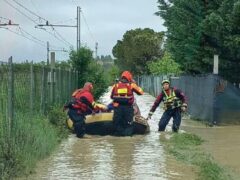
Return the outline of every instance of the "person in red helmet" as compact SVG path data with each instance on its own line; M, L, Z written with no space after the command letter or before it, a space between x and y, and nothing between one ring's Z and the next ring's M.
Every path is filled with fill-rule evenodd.
M69 109L68 112L69 117L73 122L74 130L77 136L77 137L81 138L84 136L85 132L85 116L93 113L95 109L105 109L107 108L103 105L96 103L92 94L93 87L92 83L88 82L87 81L82 89L78 89L73 92L71 101L66 105L64 107Z
M134 100L134 92L138 94L138 95L142 95L144 93L142 89L135 83L132 82L132 74L128 71L124 71L121 76L121 79L115 84L114 85L112 90L111 97L113 99L114 113L113 118L113 122L115 129L115 135L118 136L131 136L133 133L133 128L132 124L134 112L133 106Z

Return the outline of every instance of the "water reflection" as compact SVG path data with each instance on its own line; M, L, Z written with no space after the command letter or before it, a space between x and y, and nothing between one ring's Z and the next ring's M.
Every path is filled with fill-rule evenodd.
M168 132L161 134L157 132L158 122L162 113L158 108L150 122L151 133L147 135L139 135L131 137L94 136L84 139L79 139L72 135L66 140L62 144L58 150L48 159L38 165L37 172L33 177L29 177L29 179L46 179L50 180L69 179L73 180L76 179L87 180L91 179L104 180L141 179L156 179L160 180L171 179L194 179L191 172L191 167L183 166L168 156L167 156L161 143L161 137L165 138L169 136ZM151 106L155 98L149 95L145 95L141 97L137 97L137 101L141 109L142 115L146 117ZM109 95L107 95L101 99L105 100L105 103L109 101Z

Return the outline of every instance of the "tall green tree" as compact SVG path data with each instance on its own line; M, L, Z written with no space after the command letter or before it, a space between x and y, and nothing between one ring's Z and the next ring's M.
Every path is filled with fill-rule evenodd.
M157 59L162 56L163 53L162 48L163 42L163 38L164 34L161 32L155 32L154 30L147 28L143 29L137 28L139 29L131 30L127 31L123 36L123 39L118 41L116 45L114 47L112 51L115 58L116 58L115 63L118 66L120 70L129 70L136 74L141 74L148 73L149 71L147 67L147 64L149 61L153 61Z
M72 50L71 49L70 56L70 62L72 65L73 69L77 70L81 75L79 79L79 83L80 87L84 85L88 76L88 68L91 61L93 61L93 53L89 48L85 47L81 47L78 51Z
M79 72L79 87L83 86L85 82L92 82L94 86L94 96L96 99L100 97L106 90L108 86L108 82L105 76L103 67L95 61L93 57L93 53L89 48L85 47L81 47L78 51L72 50L70 53L70 58L69 62L70 62L73 68Z
M240 66L239 35L240 35L239 24L240 10L239 6L240 2L239 0L201 0L197 1L193 0L158 0L159 10L156 14L160 16L165 20L164 24L167 28L166 37L167 35L167 48L174 58L181 66L184 71L195 74L202 73L208 73L212 72L213 60L213 54L220 54L220 74L231 81L240 81L239 74L236 73Z

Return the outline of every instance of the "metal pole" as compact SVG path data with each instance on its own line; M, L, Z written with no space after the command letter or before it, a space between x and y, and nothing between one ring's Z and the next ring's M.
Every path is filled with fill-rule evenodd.
M59 103L62 103L63 96L62 98L63 94L63 85L62 72L61 67L59 67L59 80L58 78L59 82L59 93L60 99Z
M219 56L218 55L214 55L214 61L213 74L218 74L219 70Z
M45 87L46 83L45 72L45 67L43 64L42 71L42 78L41 82L42 80L41 85L41 113L44 114L45 112L45 99L46 85Z
M33 95L34 97L33 93L34 89L33 91L34 85L34 79L33 75L34 77L33 70L33 60L30 65L30 112L32 116L33 112Z
M96 42L95 47L95 53L96 59L97 61L98 53L98 42Z
M47 40L47 67L49 64L49 42Z
M55 52L51 52L51 65L50 80L50 93L51 105L53 105L54 101L54 82L55 84L54 79L55 79L54 76L55 60Z
M13 104L14 98L14 79L13 70L12 55L8 60L9 71L8 74L8 128L9 138L10 138L12 126L14 115L14 102Z
M68 76L69 80L68 78L68 84L69 82L68 87L68 94L72 93L71 92L71 80L72 82L71 73L71 69L70 67L68 74L69 72Z
M81 9L78 5L77 10L77 50L79 50L81 45L80 34L80 15Z

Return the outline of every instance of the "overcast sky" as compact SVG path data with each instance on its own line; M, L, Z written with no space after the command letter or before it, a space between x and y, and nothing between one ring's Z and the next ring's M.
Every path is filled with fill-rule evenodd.
M8 56L13 56L14 61L23 61L27 59L37 61L45 60L47 55L46 42L49 41L53 49L63 48L68 49L70 45L66 42L64 43L55 38L45 31L34 27L37 23L45 23L19 6L13 1L17 1L38 15L50 21L49 23L75 25L76 23L76 10L78 5L82 8L83 14L81 17L81 42L89 47L93 50L95 49L95 42L99 43L98 55L105 55L112 54L112 49L118 40L122 39L123 34L128 30L132 29L149 27L157 31L163 31L164 29L161 18L154 15L157 10L157 0L0 0L0 17L11 19L13 23L19 24L21 29L34 36L32 37L24 32L23 35L32 39L35 37L42 41L34 40L43 45L40 45L6 30L7 29L0 28L0 61L7 61ZM65 39L76 48L76 28L56 28L55 28L62 36ZM57 51L55 57L59 60L63 60L68 59L68 53ZM9 2L16 8L28 16L36 22L36 24L20 13L4 1ZM18 27L12 26L9 29L17 33L22 33ZM44 28L51 33L55 34L50 27ZM8 21L0 18L1 24ZM87 21L84 21L83 15Z

